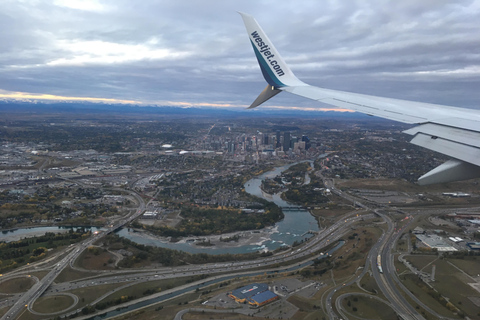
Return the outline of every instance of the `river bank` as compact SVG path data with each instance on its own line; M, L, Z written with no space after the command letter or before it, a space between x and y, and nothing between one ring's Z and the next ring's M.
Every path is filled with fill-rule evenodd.
M244 184L245 190L248 193L272 202L282 208L284 215L284 219L273 226L258 230L239 231L226 234L195 237L186 237L176 242L171 242L169 238L156 236L142 229L138 230L130 228L124 228L116 232L120 236L140 244L161 247L193 253L222 254L226 253L237 254L259 251L272 251L283 246L291 245L295 242L300 242L310 236L309 231L319 231L318 222L310 213L299 206L291 204L281 198L281 193L273 194L265 193L260 187L263 179L267 178L272 179L297 163L292 163L274 169L251 179ZM70 227L41 227L39 228L25 228L6 233L0 236L0 241L15 241L27 237L43 235L47 232L67 232ZM91 231L99 230L92 226ZM224 241L229 238L236 240Z
M49 232L56 233L65 233L72 229L83 228L90 230L93 232L100 230L99 228L95 227L77 227L79 226L74 227L54 226L38 226L36 227L21 228L6 230L2 230L0 233L0 242L4 241L7 242L17 241L26 238L37 237L45 235L45 233Z
M246 253L258 251L272 251L283 246L291 245L295 242L301 242L312 235L307 233L310 231L319 231L318 223L309 211L302 209L300 206L291 204L281 198L281 193L273 194L268 194L261 189L261 184L262 180L267 178L271 179L279 175L297 162L279 167L251 179L244 184L245 192L274 203L283 209L284 219L277 223L273 226L258 230L239 231L226 234L194 237L187 237L175 242L170 242L170 238L157 236L152 234L145 230L123 229L117 232L120 236L125 237L132 241L142 244L180 250L192 253L199 253L218 254L229 253L233 254ZM225 242L220 239L233 238L238 236L238 241Z
M148 238L152 240L157 240L174 244L193 245L199 247L198 248L223 249L233 248L241 246L253 246L252 250L261 250L265 249L264 243L268 241L272 241L271 236L276 233L278 233L278 226L272 226L258 230L253 230L241 231L217 235L213 235L194 237L186 237L176 241L172 242L171 238L157 236L143 229L129 229L137 233L142 234L143 238Z

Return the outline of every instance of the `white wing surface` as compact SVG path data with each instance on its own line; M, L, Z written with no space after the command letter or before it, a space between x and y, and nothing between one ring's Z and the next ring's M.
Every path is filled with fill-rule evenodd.
M277 94L284 91L329 105L401 122L419 125L403 132L413 136L411 143L449 156L453 158L419 178L419 185L463 180L480 177L480 111L476 110L411 101L387 98L327 89L309 85L299 80L293 73L281 57L265 33L253 17L244 13L240 13L244 21L249 37L262 72L268 85L249 108L256 107Z

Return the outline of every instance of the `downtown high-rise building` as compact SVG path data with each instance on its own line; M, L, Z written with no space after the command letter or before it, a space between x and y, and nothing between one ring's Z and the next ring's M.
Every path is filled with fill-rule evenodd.
M283 147L283 151L287 152L290 148L290 142L291 138L290 136L290 132L285 132L284 135Z
M228 153L233 154L235 153L235 143L231 141L228 141L227 145L228 151Z

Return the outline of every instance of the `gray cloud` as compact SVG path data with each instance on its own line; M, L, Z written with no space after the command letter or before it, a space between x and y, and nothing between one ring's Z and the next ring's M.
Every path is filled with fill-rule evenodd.
M121 99L146 102L165 101L194 103L228 103L234 105L248 105L265 86L240 18L235 11L243 11L254 15L298 77L312 84L335 89L458 106L478 107L480 76L479 30L480 4L476 1L405 0L401 1L314 1L290 2L246 0L240 3L229 1L131 1L121 0L99 1L21 1L6 0L0 13L0 43L5 44L0 47L0 90L67 96ZM270 101L269 105L310 106L313 102L283 94Z

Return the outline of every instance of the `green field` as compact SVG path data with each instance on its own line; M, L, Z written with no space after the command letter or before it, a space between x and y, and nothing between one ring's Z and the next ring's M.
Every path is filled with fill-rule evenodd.
M57 282L64 282L71 281L84 278L86 277L90 277L94 276L98 274L98 272L90 272L84 271L86 272L74 270L72 269L68 266L57 276L56 281Z
M379 294L380 292L380 290L374 278L368 273L366 273L362 278L360 281L360 284L361 288L373 294Z
M0 293L10 294L23 292L27 291L30 287L32 287L35 282L33 278L27 277L22 278L18 277L20 278L15 278L4 281L0 283Z
M343 309L347 312L349 316L362 319L369 319L373 320L377 319L381 320L386 319L396 319L396 313L389 306L382 302L376 299L367 297L363 295L356 296L350 296L342 300L342 305Z
M67 309L73 305L74 301L72 297L64 295L57 295L53 296L42 297L38 298L33 306L33 310L37 312L44 313L53 313L61 311Z
M434 288L438 290L443 295L449 298L451 303L456 307L463 311L468 315L473 318L479 317L480 308L472 303L469 297L480 297L480 293L467 284L474 281L471 279L456 268L448 263L450 261L463 270L465 270L466 266L470 264L462 260L452 259L444 260L441 263L437 263L436 280L433 284ZM476 270L480 270L478 264L477 265Z
M106 302L113 301L122 297L123 296L134 296L138 298L151 294L156 293L180 286L201 279L196 277L183 277L179 278L160 280L141 283L133 285L118 291L114 293L101 302Z
M471 256L467 256L461 259L453 258L448 258L449 263L450 262L462 270L470 276L473 277L478 277L480 274L480 257Z
M402 283L421 301L426 305L437 312L439 314L448 317L455 318L455 315L451 311L447 309L446 304L446 300L441 302L437 300L429 293L434 291L432 290L418 278L418 276L411 274L400 276Z
M427 272L431 272L432 268L432 265L437 263L438 256L434 255L406 255L405 258L408 261L415 267L419 270L421 270Z
M118 284L105 284L107 285L102 285L91 287L81 288L73 290L70 292L78 296L80 300L79 305L79 306L83 306L92 302L99 298L103 295L113 290L118 287Z
M438 293L428 294L431 290L414 275L409 275L404 283L409 289L415 292L421 300L441 314L452 316L452 312L464 313L473 318L479 317L479 307L474 304L469 298L476 298L480 297L480 293L472 288L469 284L475 282L471 277L478 275L480 268L480 258L468 256L453 259L451 255L440 259L436 256L421 255L411 255L406 257L414 266L421 270L423 267L425 272L431 272L432 264L436 265L435 281L430 284ZM447 300L438 297L445 297L450 303L447 308ZM433 299L432 295L437 297ZM452 311L448 311L449 307Z

